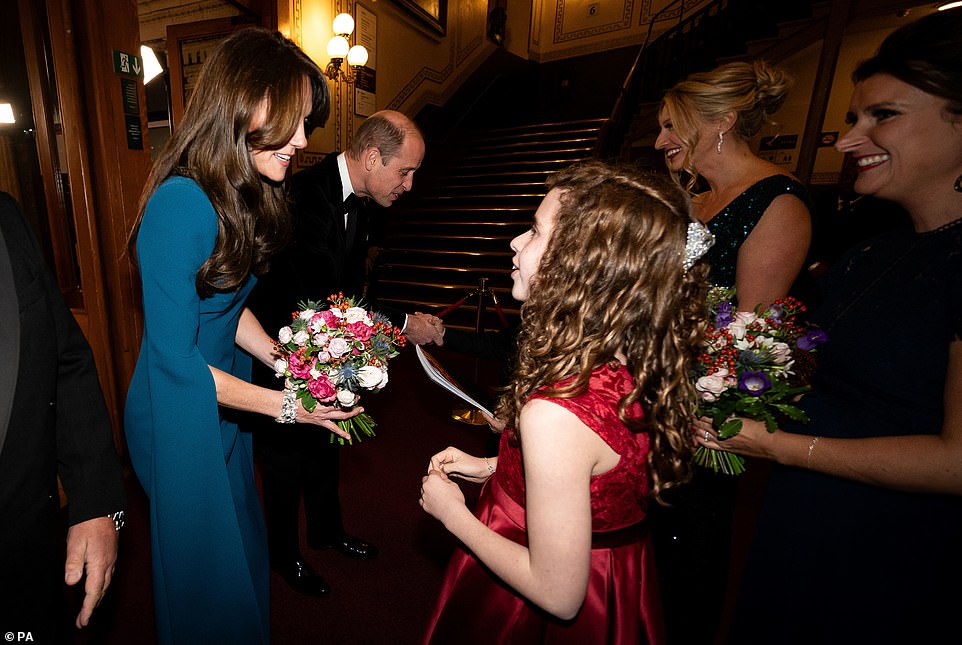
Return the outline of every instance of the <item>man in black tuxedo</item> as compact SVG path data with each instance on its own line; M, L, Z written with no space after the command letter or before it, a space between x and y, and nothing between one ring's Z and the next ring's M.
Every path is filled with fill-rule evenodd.
M247 304L270 335L289 323L302 300L322 301L335 292L358 296L362 295L368 257L371 210L366 201L388 208L413 185L413 178L425 154L424 136L410 119L398 112L384 111L372 115L359 127L348 151L329 155L312 167L294 174L291 180L292 211L295 222L293 238L287 249L272 260L270 272L259 280ZM330 592L327 583L304 561L299 548L299 502L303 493L308 546L317 549L334 549L354 558L370 558L378 554L375 546L344 531L338 490L339 470L339 445L309 425L278 426L267 420L250 420L255 432L255 450L260 460L272 567L298 592L319 596ZM428 323L393 308L370 303L417 343L427 331ZM268 368L254 366L253 381L279 390L284 384Z
M84 602L75 622L78 628L86 625L110 583L117 556L118 528L126 501L121 469L113 444L111 428L90 348L48 271L37 244L18 204L10 195L0 192L0 355L4 364L0 371L0 583L4 588L0 605L0 631L7 635L28 631L33 642L58 642L69 637L59 630L63 592L62 581L73 586L86 574ZM59 510L58 473L69 502L65 565L64 542Z

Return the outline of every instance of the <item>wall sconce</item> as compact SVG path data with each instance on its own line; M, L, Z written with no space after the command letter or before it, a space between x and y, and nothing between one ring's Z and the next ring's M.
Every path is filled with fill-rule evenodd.
M330 57L330 61L325 70L327 77L336 82L343 81L349 84L354 82L357 68L365 65L368 60L368 51L361 45L350 46L348 38L353 33L355 24L351 14L341 13L336 16L333 21L333 30L335 35L330 39L327 45L327 52ZM342 65L346 57L348 65L342 69Z
M160 63L156 54L152 48L146 45L141 45L140 52L144 67L143 84L145 85L165 71Z
M12 103L5 101L0 103L0 124L13 124L17 122L14 114Z

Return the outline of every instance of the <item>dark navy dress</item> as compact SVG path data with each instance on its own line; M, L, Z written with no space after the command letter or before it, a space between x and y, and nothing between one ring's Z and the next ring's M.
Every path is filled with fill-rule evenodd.
M736 609L730 643L873 643L958 643L958 615L962 592L962 497L894 491L802 469L774 466ZM785 426L787 431L827 437L850 438L941 434L949 345L962 337L962 224L962 219L927 233L891 233L859 245L828 274L830 289L813 320L829 333L829 342L819 349L815 391L801 401L811 420L804 426Z

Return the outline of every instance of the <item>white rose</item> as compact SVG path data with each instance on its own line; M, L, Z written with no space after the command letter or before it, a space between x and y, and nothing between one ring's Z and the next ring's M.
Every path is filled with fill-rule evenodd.
M291 341L293 334L291 327L285 326L280 329L278 333L278 339L281 344L285 344Z
M782 365L786 365L790 362L791 356L791 349L789 345L783 342L774 342L770 350L773 362Z
M310 334L303 330L297 332L292 339L299 347L304 347L310 338Z
M279 378L285 375L288 368L288 362L283 359L275 359L274 366L275 376Z
M316 311L312 309L306 309L299 314L299 318L310 321L309 320L315 315Z
M347 341L342 338L332 338L328 346L327 351L331 357L338 358L348 351L350 347Z
M376 389L380 389L386 386L388 382L388 371L386 368L382 368L381 371L382 372L381 379L376 388Z
M736 320L734 320L726 327L732 336L736 341L744 338L746 334L747 325L743 323Z
M349 390L338 390L336 396L338 404L344 407L349 407L353 406L359 397Z
M382 372L378 367L372 366L364 366L358 370L357 379L361 387L365 389L372 389L378 387L382 379Z
M364 321L367 317L367 313L365 309L358 307L351 307L346 310L345 317L348 324Z

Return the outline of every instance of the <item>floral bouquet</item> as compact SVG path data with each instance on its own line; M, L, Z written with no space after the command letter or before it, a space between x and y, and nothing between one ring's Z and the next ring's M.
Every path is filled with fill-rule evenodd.
M797 397L811 389L809 381L814 369L814 350L828 339L825 332L797 321L797 315L805 311L804 304L790 296L776 301L764 312L735 312L732 302L734 289L715 287L709 291L708 302L712 326L707 335L704 351L698 359L694 371L695 387L700 396L698 416L710 416L720 439L731 438L742 429L741 416L764 422L769 432L774 432L780 420L808 421L807 414L793 404ZM737 475L745 471L745 460L742 456L698 446L695 455L695 463L726 474Z
M279 330L276 348L281 357L274 364L276 377L285 379L285 389L293 391L307 412L313 411L319 401L336 396L337 405L347 409L358 403L360 391L380 391L388 382L388 361L397 355L405 343L405 336L381 314L370 312L351 298L338 294L328 297L331 306L327 308L314 301L299 302L300 311L294 313L291 324ZM361 442L361 436L374 437L375 422L369 415L362 413L350 418L336 421L339 427ZM346 439L337 437L342 446ZM331 443L336 438L331 433Z

